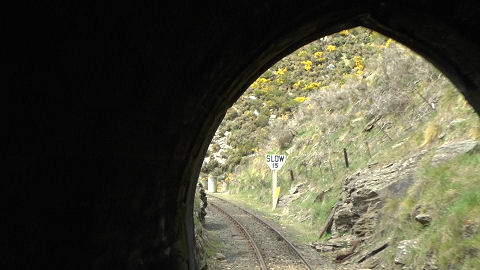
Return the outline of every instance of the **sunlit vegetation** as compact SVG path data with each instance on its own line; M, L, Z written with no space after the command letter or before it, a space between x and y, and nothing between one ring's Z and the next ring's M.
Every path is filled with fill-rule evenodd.
M338 200L338 194L346 177L373 164L386 164L406 157L422 150L428 150L431 158L431 149L448 142L469 139L476 140L480 139L480 122L477 115L451 83L434 67L419 56L395 41L365 28L353 28L323 38L305 46L278 62L252 83L245 93L227 113L210 147L200 176L215 175L227 186L231 197L264 211L286 225L294 227L305 242L317 240L319 228L325 223L332 207ZM442 269L480 269L478 254L480 250L480 229L472 231L468 237L463 236L467 226L480 228L479 197L479 151L461 156L439 167L432 168L428 162L423 163L416 183L404 198L388 202L384 208L392 219L381 224L380 230L388 230L396 242L418 236L422 241L410 259L413 263L424 263L427 252L435 252ZM287 161L278 176L281 196L288 194L290 188L297 183L304 183L307 189L287 207L271 211L271 173L264 160L266 153L287 154ZM439 222L427 229L422 228L406 217L419 203L429 208ZM349 167L345 166L343 148L348 151ZM316 196L323 190L325 194L320 201ZM386 252L384 256L391 261L392 253Z

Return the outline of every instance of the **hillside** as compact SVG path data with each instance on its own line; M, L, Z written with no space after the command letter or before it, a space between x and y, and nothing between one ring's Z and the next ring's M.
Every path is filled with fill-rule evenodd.
M308 44L277 63L255 81L233 107L229 109L210 146L201 173L201 179L210 175L220 177L220 189L228 191L230 198L264 211L293 230L307 243L320 252L330 252L335 260L356 241L361 241L355 252L338 261L352 266L361 263L364 267L393 269L420 266L426 269L479 269L480 243L480 191L476 190L480 183L480 155L477 142L480 137L480 122L477 115L447 78L426 61L400 44L373 31L360 27L343 31ZM267 153L287 154L287 162L278 175L281 189L278 208L271 213L271 173L263 159ZM425 224L415 218L420 215L428 216ZM348 154L348 169L345 161L344 152ZM407 255L399 258L399 250Z
M248 156L267 149L258 147L264 144L273 130L277 130L286 124L297 112L304 103L310 99L313 93L325 91L332 83L342 87L350 81L363 81L366 76L364 72L364 62L372 56L388 48L392 41L372 31L360 27L323 38L305 46L280 61L268 70L253 83L244 94L228 111L216 134L209 148L202 171L202 177L211 174L225 177ZM283 134L288 138L288 134Z

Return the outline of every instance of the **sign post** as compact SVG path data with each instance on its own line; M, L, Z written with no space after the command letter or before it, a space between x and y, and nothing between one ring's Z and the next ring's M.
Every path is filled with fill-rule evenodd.
M276 193L277 185L277 170L273 170L272 173L272 209L273 211L276 207L277 201Z
M279 189L277 187L277 171L281 169L286 160L285 155L266 155L266 160L267 164L272 171L272 210L276 209L276 205L278 200Z

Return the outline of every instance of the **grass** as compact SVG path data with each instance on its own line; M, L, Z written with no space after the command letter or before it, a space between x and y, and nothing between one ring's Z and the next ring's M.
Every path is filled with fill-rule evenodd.
M240 175L239 182L235 199L288 227L306 244L318 240L319 229L323 227L332 207L338 200L338 195L344 178L371 163L377 161L381 163L394 162L423 149L433 149L442 143L474 137L480 124L478 117L469 107L465 107L461 95L447 89L436 110L431 112L415 128L407 128L407 121L396 123L402 127L397 131L389 130L393 140L387 139L381 132L367 133L361 131L365 123L360 124L353 128L349 126L340 127L330 134L323 134L315 123L303 123L302 130L291 144L301 143L288 157L288 161L279 174L279 185L281 189L281 195L286 195L292 186L301 182L306 183L311 190L290 204L287 210L281 208L271 212L271 172L264 168L263 156L257 157ZM467 238L463 237L466 226L480 227L480 192L476 190L480 185L480 158L478 152L464 155L448 163L433 168L429 165L434 152L430 150L424 157L419 165L418 179L405 198L388 201L384 208L383 220L377 231L376 238L381 241L391 237L393 246L406 239L418 239L418 244L407 260L410 265L423 265L430 253L436 254L440 267L448 269L479 269L480 236L477 231ZM430 226L425 227L413 220L412 213L417 206L419 211L431 214L434 220ZM342 149L344 146L349 150L350 168L346 169L342 152L329 152L329 149ZM326 194L322 202L314 202L317 192L331 188L333 189ZM379 143L370 145L373 157L367 154L363 141L370 139ZM390 249L382 253L385 260L393 263L394 249ZM288 170L293 170L295 174L295 182L291 182ZM332 162L335 178L332 174L328 158ZM350 141L346 138L355 136L358 140ZM319 164L314 161L327 157ZM307 162L308 168L303 165Z
M434 110L409 86L411 74L402 75L402 70L394 70L389 80L381 80L378 74L364 81L368 87L362 91L356 90L355 83L350 90L347 83L343 88L327 85L311 97L310 101L296 108L297 113L289 115L291 122L278 122L274 130L295 130L296 135L285 149L280 149L274 139L258 144L259 156L244 158L243 167L236 171L230 187L231 198L261 212L296 232L306 244L318 239L318 234L330 213L330 209L337 201L344 179L359 170L365 169L368 165L376 163L380 166L406 158L422 150L428 151L421 161L415 183L405 197L386 202L382 220L376 237L381 240L392 238L392 247L401 240L418 238L420 243L409 258L411 264L421 265L432 251L436 254L442 267L449 269L480 269L476 255L478 248L478 233L466 239L460 237L468 224L480 224L478 194L480 166L477 154L467 154L441 166L430 168L430 162L435 148L442 144L459 140L480 138L480 121L477 115L454 86L434 70L416 62L419 68L432 76L418 78L421 94L436 105ZM278 175L278 184L281 188L280 196L287 195L290 188L299 183L304 183L303 194L287 208L271 211L271 173L264 161L264 153L286 154L288 150L287 161ZM430 227L425 227L414 221L412 214L416 207L418 212L430 213L434 220ZM379 115L383 116L370 131L364 131L365 125ZM395 249L387 249L383 254L392 263ZM329 189L321 202L314 202L318 192ZM350 166L346 168L342 149L347 148ZM290 169L294 172L295 182L290 179ZM398 84L392 83L397 75ZM394 88L397 93L388 92ZM387 127L383 132L380 127Z
M315 238L316 233L312 233L308 231L315 231L325 223L331 208L338 201L339 188L344 178L358 170L364 168L370 163L380 159L383 163L396 160L417 151L428 136L428 144L437 143L438 129L429 128L427 124L420 125L418 128L407 130L392 140L387 140L380 146L372 146L373 158L369 156L366 147L363 142L367 140L379 140L378 136L385 137L379 130L367 133L361 131L366 123L361 123L354 128L348 125L343 126L328 134L322 134L313 119L308 125L304 123L293 142L301 142L299 149L288 156L288 160L278 177L278 183L281 188L281 195L285 195L292 186L300 182L305 182L317 192L333 187L331 191L325 195L324 201L320 203L314 203L315 193L307 200L300 200L301 204L294 201L289 212L306 213L312 217L306 222L289 222L307 232L303 238L308 239ZM271 204L271 198L270 183L271 175L269 171L265 171L263 157L259 156L252 160L249 165L238 177L237 183L233 183L233 190L235 194L240 192L254 195L248 197L249 202L256 202L255 208ZM346 168L342 151L332 152L328 149L342 149L347 148L349 157L350 167ZM295 183L290 182L289 170L293 170L295 175ZM430 113L430 119L438 118L438 112ZM346 138L356 136L358 140L350 141ZM392 146L402 142L401 146L393 150ZM424 129L430 130L426 136ZM314 163L322 158L322 163ZM451 100L456 101L453 94ZM330 161L333 168L333 174L330 165ZM287 219L288 215L283 218Z
M479 150L460 156L453 160L437 167L433 167L424 165L420 170L419 178L406 197L400 200L391 200L387 202L384 208L386 218L384 218L380 226L384 230L392 231L388 236L398 241L406 239L418 239L418 245L413 251L409 259L411 264L420 266L425 262L428 251L433 251L436 255L441 269L480 269L480 263L480 163L480 153ZM430 214L433 218L431 226L425 227L414 221L413 217L408 215L419 205L422 211ZM385 253L385 261L392 261L392 254Z

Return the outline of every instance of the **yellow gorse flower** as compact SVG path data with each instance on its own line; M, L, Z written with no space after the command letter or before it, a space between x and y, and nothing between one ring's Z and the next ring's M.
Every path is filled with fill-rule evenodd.
M311 62L313 61L308 60L300 62L304 65L304 69L307 71L309 71L311 68L313 63Z
M279 68L276 72L276 73L278 76L277 80L276 81L281 84L285 83L284 82L284 74L286 73L287 69L287 67L283 68Z
M283 68L284 69L280 68L276 71L277 75L283 76L286 72L287 71L287 67Z
M294 84L294 87L299 87L301 85L302 81L300 79L298 82Z
M392 41L392 40L393 39L389 38L386 43L385 46L387 49L389 47Z
M317 59L321 58L322 54L323 56L323 51L318 51L314 53L314 58Z
M328 45L327 47L327 51L330 52L332 52L336 50L336 46L334 45Z
M362 60L361 56L356 55L355 57L354 55L354 61L356 66L361 65L362 65Z
M313 89L317 88L321 86L321 83L312 82L308 84L305 84L303 88L301 89L304 90Z
M258 88L259 86L263 89L265 86L269 81L268 79L261 77L260 78L259 77L256 81L249 86L252 88Z
M299 58L300 57L301 57L307 54L307 52L303 50L301 51L297 54Z
M356 55L355 57L354 55L355 68L353 68L357 70L356 73L358 75L362 75L363 73L364 64L363 66L363 60L361 56Z
M293 100L300 103L302 103L307 100L309 99L306 97L297 97Z

